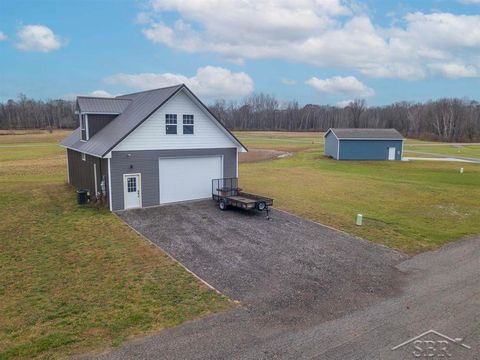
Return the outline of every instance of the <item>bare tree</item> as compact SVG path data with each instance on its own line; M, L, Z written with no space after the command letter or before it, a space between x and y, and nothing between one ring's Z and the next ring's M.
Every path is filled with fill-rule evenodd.
M353 122L353 127L356 128L360 127L360 119L362 114L365 110L366 106L366 101L363 99L356 99L350 103L347 107L351 114Z
M345 108L326 105L309 104L302 106L295 100L281 103L269 94L254 94L239 101L216 100L210 107L210 111L228 128L234 130L318 131L325 131L332 127L352 127L395 128L407 136L422 139L439 139L445 141L463 141L467 142L480 141L480 106L479 102L463 99L443 99L421 103L400 102L389 105L367 107L364 100L355 100ZM0 129L74 128L78 126L74 110L74 102L62 100L39 101L31 99L22 94L15 100L9 100L0 104Z

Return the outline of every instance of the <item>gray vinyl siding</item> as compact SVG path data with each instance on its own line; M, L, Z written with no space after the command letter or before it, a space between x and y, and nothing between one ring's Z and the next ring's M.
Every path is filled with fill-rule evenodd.
M92 114L88 114L88 123L89 135L90 139L93 136L104 127L119 115Z
M339 160L388 160L388 147L395 147L396 151L395 160L401 160L402 154L402 140L340 140Z
M327 156L329 156L335 159L337 159L338 141L336 137L334 136L332 132L329 132L325 138L324 153Z
M84 162L81 157L81 153L67 148L68 165L69 179L69 183L77 189L81 189L88 190L91 196L94 196L95 188L94 164L96 164L97 170L97 188L100 193L101 190L100 183L104 177L105 182L107 199L108 197L108 164L107 159L103 159L86 154L86 159Z
M133 173L141 173L142 205L144 207L160 205L159 192L159 158L166 157L179 157L198 156L223 155L223 165L224 177L236 177L237 155L237 148L219 148L217 149L148 150L126 151L113 151L110 161L111 169L112 203L112 210L122 210L124 207L124 192L123 175Z

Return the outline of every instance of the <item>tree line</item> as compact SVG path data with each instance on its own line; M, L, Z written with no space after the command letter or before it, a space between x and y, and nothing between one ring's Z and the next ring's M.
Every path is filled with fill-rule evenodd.
M383 106L368 106L364 100L355 100L343 107L309 104L301 107L297 101L282 103L272 96L260 93L249 96L240 101L217 100L208 108L231 130L306 131L325 131L331 127L344 127L395 128L405 136L413 138L435 140L463 142L480 141L480 103L471 100L451 98L446 98L423 103L401 102ZM30 99L21 94L18 99L0 103L0 129L41 129L74 128L78 126L78 117L74 112L74 101L56 100L43 101Z
M16 101L12 99L0 104L0 129L7 130L40 129L52 129L73 128L78 127L78 117L74 113L74 102L65 100L53 100L45 101L30 99L21 93Z
M383 106L368 106L364 100L356 99L344 107L310 104L300 107L297 101L292 101L282 104L274 97L264 94L254 94L241 102L218 100L209 109L224 122L227 128L235 130L312 131L325 131L331 128L395 128L406 137L429 140L437 140L455 142L467 142L480 141L480 103L468 99L446 98L423 103L401 102Z

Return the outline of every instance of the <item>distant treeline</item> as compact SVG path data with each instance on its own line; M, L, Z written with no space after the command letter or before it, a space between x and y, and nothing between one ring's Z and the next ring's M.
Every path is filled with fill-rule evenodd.
M364 100L354 100L347 106L342 108L328 105L306 105L301 108L295 100L281 105L275 98L264 94L255 94L239 103L235 102L217 101L209 109L223 121L227 128L235 130L269 130L292 131L324 131L332 127L395 128L405 136L413 138L460 142L467 142L480 141L480 102L458 99L443 99L421 103L400 102L385 106L375 106L367 107Z
M480 102L460 99L443 99L421 103L400 102L384 106L367 106L364 100L356 100L344 107L310 104L300 107L297 101L281 103L272 96L264 94L254 94L238 102L219 100L210 105L210 110L231 130L309 131L324 131L331 127L352 127L395 128L408 137L422 139L433 139L445 141L467 142L480 141ZM10 129L73 128L78 126L78 119L74 112L74 102L63 100L37 101L20 94L18 100L9 100L5 103L0 103L0 129Z
M17 100L9 100L4 103L0 103L0 129L6 130L15 129L49 129L74 128L78 126L78 117L74 113L74 102L63 100L56 100L42 101L30 99L21 93Z

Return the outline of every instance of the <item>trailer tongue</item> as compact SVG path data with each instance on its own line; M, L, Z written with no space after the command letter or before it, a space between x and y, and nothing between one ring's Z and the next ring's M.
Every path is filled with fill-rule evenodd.
M266 211L267 215L267 219L269 219L269 206L273 206L273 199L257 195L244 192L238 186L238 178L221 178L212 180L212 199L217 202L218 205L221 210L226 210L230 206L231 206L247 210L255 209L259 211Z

